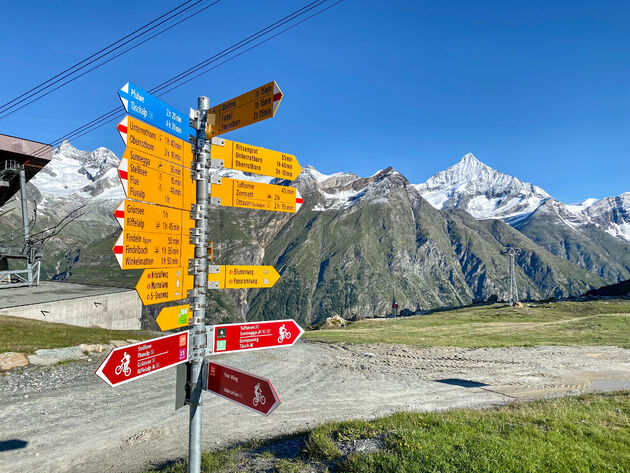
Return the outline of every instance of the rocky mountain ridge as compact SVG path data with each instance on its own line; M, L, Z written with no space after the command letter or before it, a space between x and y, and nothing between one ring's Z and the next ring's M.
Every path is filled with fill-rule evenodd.
M217 208L210 238L215 242L216 264L272 264L282 276L274 288L262 290L216 291L210 294L209 308L218 320L292 318L308 324L331 315L354 317L386 314L395 298L401 307L413 309L465 304L494 294L506 298L508 290L508 258L502 253L507 245L522 249L517 257L517 279L522 296L534 299L575 295L620 279L630 266L623 258L614 267L609 264L612 256L600 257L604 272L586 268L596 258L584 258L590 248L582 247L582 256L577 258L545 244L549 236L535 234L541 228L537 223L556 202L541 189L488 168L470 154L459 169L419 186L413 184L391 167L364 178L351 173L323 174L308 165L295 182L272 181L297 186L306 203L296 215ZM120 230L111 213L123 197L116 170L118 159L103 147L91 153L79 151L66 142L55 153L55 159L29 185L38 202L38 225L47 225L71 209L83 206L85 214L66 228L50 246L45 267L47 276L93 283L134 286L140 272L119 270L110 249ZM522 217L512 226L499 219L487 219L483 213L474 218L464 207L480 195L494 206L507 222L517 213ZM606 235L619 252L625 251L625 242L606 233L593 223L591 227ZM441 194L449 195L441 209L436 209L440 178L445 187ZM225 175L271 182L271 178L248 176L226 169ZM537 198L540 202L536 208L526 215ZM429 192L433 203L422 197ZM476 171L484 177L476 182Z

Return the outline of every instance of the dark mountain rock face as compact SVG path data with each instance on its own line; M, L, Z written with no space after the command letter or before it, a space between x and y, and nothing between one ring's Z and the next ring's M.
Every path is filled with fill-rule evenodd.
M347 318L381 316L391 311L392 298L396 300L400 308L413 310L460 305L495 295L507 299L509 284L509 257L503 253L507 246L519 249L516 259L516 275L520 297L533 299L583 294L590 289L628 277L630 262L628 243L605 232L594 223L573 230L564 222L570 215L557 219L556 202L540 189L494 171L469 156L464 171L451 170L443 179L451 185L477 169L484 179L459 188L443 211L435 207L406 178L390 167L364 179L346 172L325 176L308 166L295 182L275 182L298 187L305 201L299 213L289 214L226 208L211 208L210 238L214 243L214 264L272 264L282 276L272 289L210 291L208 298L209 319L217 321L293 318L306 326L336 314ZM122 197L110 151L100 149L90 154L66 146L58 152L58 161L43 175L34 197L38 204L37 228L53 225L68 212L83 205L84 215L47 244L44 277L96 284L135 286L140 271L120 271L111 250L120 229L112 214ZM498 202L504 220L475 217L456 203ZM11 213L2 222L10 229L19 228L21 224ZM514 210L520 217L513 227L506 223ZM429 189L435 199L440 191L434 178ZM485 197L477 200L470 192L482 192ZM518 199L518 205L511 205L510 199Z

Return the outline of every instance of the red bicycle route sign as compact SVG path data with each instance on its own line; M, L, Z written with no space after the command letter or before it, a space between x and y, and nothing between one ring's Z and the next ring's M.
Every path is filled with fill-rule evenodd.
M188 331L186 331L113 349L95 373L113 387L188 361L189 357L188 344Z
M219 396L267 416L279 405L280 401L274 388L268 379L233 368L206 360L204 368L204 389L212 392Z
M272 348L283 346L291 346L300 338L304 331L293 319L266 321L217 325L210 327L213 343L212 354L230 353L250 350Z

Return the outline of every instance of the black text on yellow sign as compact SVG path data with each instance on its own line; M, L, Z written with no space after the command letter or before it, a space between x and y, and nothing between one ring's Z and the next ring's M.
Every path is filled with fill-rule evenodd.
M211 137L220 135L269 118L273 117L283 96L276 82L271 82L232 99L215 106L208 111L209 119L209 123L207 127L207 134Z
M294 213L298 210L303 201L296 188L292 187L236 179L222 178L220 184L212 184L211 189L211 196L214 202L218 203L222 206L227 206L272 211Z
M225 168L228 168L282 179L295 180L301 172L301 168L295 156L289 154L219 138L214 138L211 150L211 155L213 159L221 159Z

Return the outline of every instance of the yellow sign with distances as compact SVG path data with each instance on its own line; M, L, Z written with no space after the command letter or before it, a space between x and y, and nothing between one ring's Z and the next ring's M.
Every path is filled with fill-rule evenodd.
M195 183L192 179L190 173L187 169L157 158L152 158L146 154L127 149L124 154L118 167L118 171L126 196L131 199L190 211L190 205L196 201L195 190ZM139 160L144 156L145 161Z
M218 266L219 272L209 272L208 277L208 287L218 289L234 289L257 288L267 288L272 287L276 283L280 276L276 270L271 266L235 265L222 265Z
M208 117L207 136L212 137L247 126L254 123L273 117L283 96L276 82L271 82L232 99L215 106L208 111Z
M298 210L303 201L297 189L293 187L227 178L222 178L220 184L211 184L211 194L212 202L225 206L294 213Z
M288 154L259 147L236 142L219 138L214 138L211 148L211 155L213 159L221 159L225 162L223 167L282 179L295 180L301 172L301 168L295 156Z
M114 212L114 215L118 221L122 229L144 231L156 233L176 234L186 236L189 234L189 228L194 227L194 220L189 219L189 212L173 208L125 199L121 203Z
M167 161L174 164L190 168L193 157L190 144L170 134L160 130L137 119L131 116L126 116L117 126L119 132L123 140L127 147L141 152Z
M183 236L123 230L112 249L122 270L150 268L173 267L183 266L182 257L182 237Z

